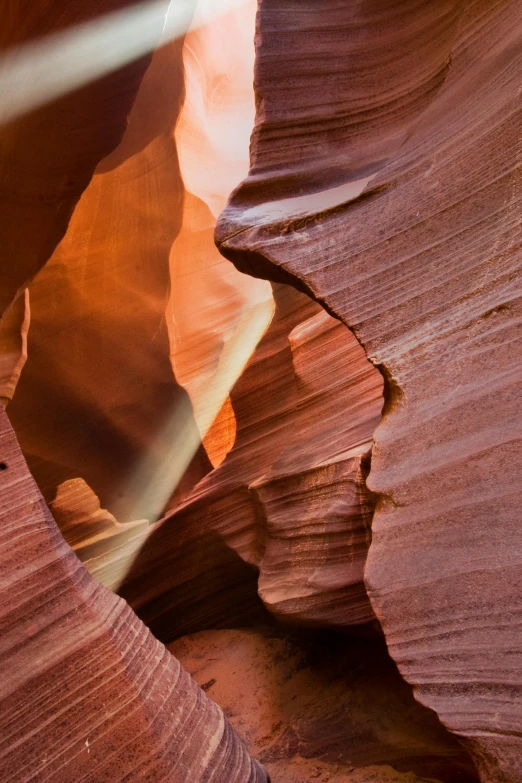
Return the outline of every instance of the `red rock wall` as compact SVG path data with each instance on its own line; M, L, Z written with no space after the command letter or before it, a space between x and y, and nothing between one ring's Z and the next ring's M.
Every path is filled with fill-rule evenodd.
M515 783L522 777L520 588L522 544L519 525L521 364L520 335L520 173L522 30L520 2L362 2L348 4L262 0L258 19L256 85L258 111L251 174L232 199L218 226L219 247L242 270L304 288L355 331L368 356L386 377L384 418L376 433L368 485L378 496L365 582L392 655L422 703L432 708L471 751L484 782Z
M339 627L371 621L374 617L362 581L374 501L364 486L368 452L382 406L382 381L349 331L301 294L278 287L276 318L231 397L221 381L243 350L262 316L264 330L274 310L270 285L238 273L213 245L214 215L225 203L233 178L247 173L246 149L232 145L222 130L231 122L247 130L254 97L246 75L253 53L242 27L253 22L252 3L157 50L141 85L122 142L99 166L76 208L64 238L30 288L32 322L29 337L29 358L8 411L33 473L69 543L101 582L122 592L162 639L209 627L267 619L261 601L278 619L309 625ZM201 436L214 463L223 465L190 491L212 468L201 446L175 495L162 500L172 511L158 526L146 528L163 508L152 509L143 499L169 473L174 488L178 444ZM218 44L227 33L238 45L224 53ZM195 421L187 398L177 381L185 386L194 405Z
M2 273L0 283L0 311L2 315L16 295L45 264L64 235L74 207L90 180L97 164L117 146L125 132L126 121L150 57L146 56L72 93L0 127L0 229L2 237ZM59 0L50 0L43 5L29 0L6 0L0 34L0 53L53 33L75 26L104 14L134 5L128 0L108 0L85 3L69 3L65 5ZM161 35L162 19L158 13L157 38Z
M67 783L74 781L133 781L144 780L245 782L267 781L266 773L250 757L219 709L205 695L174 658L139 621L126 603L104 588L89 575L63 539L28 470L5 413L0 410L0 512L2 528L0 604L0 664L2 672L0 687L0 776L1 780Z
M365 459L382 407L382 381L351 333L307 297L286 286L274 286L276 309L271 325L230 395L238 429L234 446L223 462L194 487L192 493L154 528L120 591L161 638L170 638L207 627L228 627L266 619L258 607L257 591L267 609L282 620L303 625L339 627L371 621L374 617L361 580L369 541L373 499L364 486Z
M257 25L256 119L250 174L231 198L216 230L220 249L243 272L274 281L275 312L266 283L243 277L217 255L211 241L214 221L246 157L227 146L227 128L244 123L245 75L226 81L242 61L242 48L219 48L232 19L191 36L185 59L188 86L197 86L175 129L184 95L180 42L158 49L138 91L147 57L0 129L2 272L0 286L0 391L35 476L67 540L97 578L119 590L160 639L171 639L194 630L273 622L340 629L380 620L391 654L421 703L432 709L473 755L483 783L520 783L521 768L520 541L518 510L520 450L520 95L522 19L518 0L421 2L261 0ZM266 780L221 715L119 598L101 589L70 551L47 511L0 410L3 432L0 492L4 513L2 642L6 680L2 683L0 777L56 781L140 779L239 781ZM317 773L312 746L324 740L313 702L308 713L291 712L301 735L286 726L270 759L288 781L320 774L340 783L413 779L413 772L474 780L474 771L439 727L419 742L412 725L402 728L408 739L364 756L364 737L347 738L355 763L400 763L407 777L388 769L353 777L340 750L341 773L325 750ZM35 5L9 3L0 48L78 23L102 10L49 3L44 14ZM256 328L260 335L271 322L240 379L230 392L230 360ZM345 682L332 687L325 722L346 728ZM238 30L253 8L232 17Z

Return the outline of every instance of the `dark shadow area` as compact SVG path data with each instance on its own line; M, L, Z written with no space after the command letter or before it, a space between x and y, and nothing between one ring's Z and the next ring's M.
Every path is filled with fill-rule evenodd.
M165 521L148 538L118 592L129 603L140 618L162 642L168 643L184 635L210 629L274 624L274 620L264 606L257 592L258 572L227 545L221 536L212 530L196 532L180 518L174 517ZM164 555L166 549L172 556L166 561Z
M294 631L267 627L204 633L183 639L171 646L171 650L214 700L222 706L233 725L241 731L251 753L267 766L274 779L285 774L285 765L295 764L297 759L316 762L318 770L324 764L340 773L373 765L388 765L400 772L409 772L445 783L478 783L477 773L462 746L441 724L435 714L418 703L388 654L383 640L363 638L322 631Z

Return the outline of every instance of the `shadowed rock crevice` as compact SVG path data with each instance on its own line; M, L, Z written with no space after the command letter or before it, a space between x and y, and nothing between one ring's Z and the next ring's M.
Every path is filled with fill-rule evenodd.
M254 622L261 598L265 607L281 622L300 626L340 628L372 622L374 617L362 582L374 501L365 484L369 448L382 408L382 381L349 330L306 296L287 286L274 284L275 316L230 395L237 426L235 444L225 459L156 525L119 591L162 639L226 624L227 605L230 613L229 627ZM242 578L235 585L233 563L251 574L250 590ZM216 614L210 609L219 595L223 608Z
M264 764L274 779L292 783L314 780L344 783L402 781L422 779L444 783L475 783L478 779L472 764L458 741L445 730L434 713L418 704L388 655L383 641L316 630L312 632L259 627L247 630L207 631L185 637L168 646L206 692L221 705L230 721L244 738L250 751Z

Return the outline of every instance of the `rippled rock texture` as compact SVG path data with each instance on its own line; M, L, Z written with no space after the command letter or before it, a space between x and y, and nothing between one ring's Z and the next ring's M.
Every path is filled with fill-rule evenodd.
M374 617L362 582L374 499L365 486L366 458L382 406L382 381L349 330L302 294L286 286L274 286L275 317L230 396L237 429L234 446L223 462L197 485L189 496L156 526L122 586L122 593L148 624L165 639L206 627L230 627L231 617L240 625L264 618L257 595L276 618L299 625L337 627L370 622Z
M522 544L519 514L521 479L520 212L522 29L519 2L418 2L298 3L261 0L258 20L256 81L257 115L251 174L234 195L217 228L220 248L242 270L274 280L286 280L309 293L355 331L369 358L385 377L385 415L376 432L368 486L378 496L365 581L393 658L423 704L431 707L472 753L484 782L515 783L522 778L522 637L520 633Z
M7 781L49 781L64 783L80 780L102 782L150 780L244 782L267 781L265 773L250 757L218 707L209 700L161 643L156 640L125 603L91 577L63 539L28 470L5 413L0 410L0 513L4 540L0 554L1 580L0 622L2 630L0 650L2 677L0 687L0 779Z
M260 0L256 31L255 118L248 173L248 137L254 121L251 33L257 4L252 0L202 26L202 2L192 4L193 28L184 39L169 39L166 3L158 2L148 35L163 44L153 53L0 127L2 273L0 277L0 391L31 473L1 409L0 499L3 522L0 627L2 665L0 778L14 781L139 780L229 783L269 780L207 694L220 704L248 745L280 783L419 783L520 783L522 776L520 453L520 217L522 10L519 0L397 0ZM0 37L0 51L79 25L102 13L139 7L123 1L66 6L52 0L45 5L10 2ZM158 640L168 641L201 686L200 690ZM400 675L382 645L381 628Z

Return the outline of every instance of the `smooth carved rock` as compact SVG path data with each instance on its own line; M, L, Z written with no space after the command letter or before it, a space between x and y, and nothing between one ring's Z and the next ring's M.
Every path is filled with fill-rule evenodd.
M271 325L230 395L238 429L234 446L223 462L197 485L189 496L153 529L120 591L160 638L170 638L207 627L225 627L264 620L256 591L272 614L284 621L307 625L339 627L371 621L373 616L362 581L373 501L364 484L365 460L382 407L382 381L351 333L307 297L286 286L274 286L276 309Z
M98 163L118 145L126 128L126 121L151 56L145 56L96 81L20 118L0 127L0 231L2 238L0 288L0 318L16 296L45 264L64 235L76 203L87 186ZM87 3L70 3L65 6L60 0L50 0L44 4L7 0L0 33L0 52L12 49L34 39L80 24L101 15L133 5L132 0L97 0ZM158 4L157 35L159 41L164 19ZM165 14L169 4L165 1Z
M228 392L254 347L253 322L261 316L264 332L273 314L272 290L269 283L239 273L218 251L214 242L215 223L231 192L249 172L249 139L255 116L253 81L256 0L248 0L204 25L199 24L198 12L205 4L196 6L192 29L185 36L183 48L185 95L174 135L185 190L181 230L172 247L170 256L171 294L167 311L172 362L177 380L188 391L205 448L214 467L220 463L234 444L237 427ZM230 359L239 364L237 369L231 365Z
M177 489L178 498L212 468L209 459L199 444L199 435L187 393L176 381L169 356L170 346L166 315L170 284L169 254L181 226L183 191L173 132L183 97L182 41L174 41L156 51L138 93L123 140L113 153L101 162L76 207L63 240L30 287L31 321L28 337L28 358L8 412L32 471L47 501L52 503L61 484L81 477L121 524L149 517L150 508L141 504L144 488L154 483L162 462L170 456L173 412L182 412L186 435L196 442L196 453ZM160 500L156 520L169 499Z
M56 496L49 506L55 520L62 534L81 561L89 561L91 573L104 585L109 586L120 584L125 575L125 569L127 562L123 557L115 560L110 555L115 548L127 550L141 547L146 540L150 530L148 520L120 523L107 510L100 507L99 499L83 479L77 478L62 483L58 488Z
M401 2L387 5L371 0L350 4L261 0L258 20L256 86L258 108L251 175L233 196L217 228L218 246L241 270L304 288L355 330L369 358L386 376L385 417L376 432L368 486L378 495L365 581L392 655L421 702L432 708L472 753L484 783L518 783L522 777L522 637L520 628L522 561L520 502L522 351L520 347L520 211L522 30L520 2Z
M401 678L382 643L316 631L312 634L299 632L293 634L275 629L258 628L250 630L228 630L206 631L183 638L168 646L195 679L224 710L228 718L244 738L249 750L264 763L275 782L282 783L302 783L315 780L336 783L404 783L418 781L416 775L449 783L477 781L473 767L459 743L440 724L433 713L416 703L408 687Z
M194 416L206 451L214 467L221 463L234 444L236 436L236 421L229 394L229 388L235 377L227 371L226 362L228 354L234 358L237 340L248 340L252 330L251 317L257 310L264 311L264 324L268 325L274 308L270 284L239 273L217 250L213 240L215 219L204 202L186 191L184 198L182 228L171 249L170 262L172 287L167 315L172 363L177 381L187 390L194 409Z
M28 470L4 411L0 411L0 511L2 528L0 604L0 776L1 780L70 783L81 779L92 783L145 780L242 782L268 781L265 772L250 757L218 706L212 703L172 656L139 621L125 602L104 588L89 575L63 539Z

